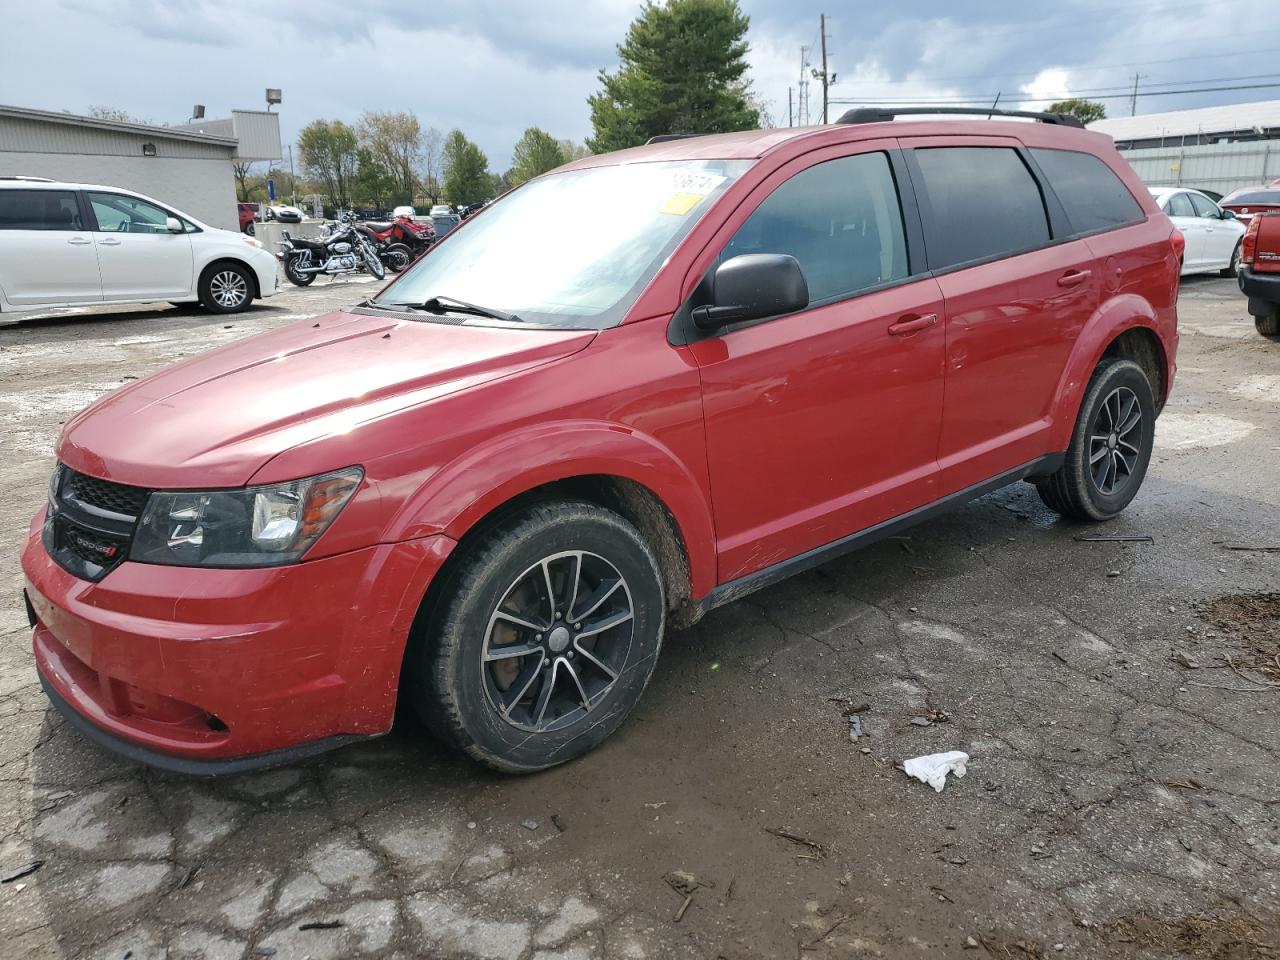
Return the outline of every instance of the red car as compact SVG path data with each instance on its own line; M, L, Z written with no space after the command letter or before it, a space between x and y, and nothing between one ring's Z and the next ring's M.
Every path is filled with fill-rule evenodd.
M241 202L237 203L240 231L252 237L255 233L255 223L260 217L260 205L256 203Z
M1151 456L1154 422L1174 381L1180 236L1108 138L1051 113L1035 122L901 119L880 111L853 111L831 126L672 139L579 161L520 186L445 238L369 302L227 345L119 389L68 421L59 441L48 506L34 518L22 558L39 675L51 700L89 738L172 770L217 773L282 761L390 730L399 701L416 708L438 735L483 763L512 773L546 768L593 749L624 721L652 676L667 625L684 626L715 607L1019 479L1032 481L1053 511L1086 521L1114 518L1136 495Z
M1222 199L1219 205L1224 209L1229 210L1240 220L1247 224L1255 214L1265 212L1280 212L1280 180L1267 186L1245 188L1234 191Z
M1248 298L1248 312L1255 317L1255 327L1262 336L1280 341L1280 211L1260 213L1252 218L1241 245L1241 266L1238 276L1239 287Z

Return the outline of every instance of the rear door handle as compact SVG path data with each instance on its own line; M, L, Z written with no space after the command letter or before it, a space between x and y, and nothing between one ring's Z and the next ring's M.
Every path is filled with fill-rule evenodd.
M903 336L923 330L931 326L937 322L938 318L936 314L927 314L929 315L903 317L888 327L888 334L896 336Z
M114 246L121 245L121 241L114 238L105 238L98 241L100 245Z
M89 245L92 241L81 237L71 237L67 242L72 245Z
M1091 270L1074 270L1062 276L1056 281L1059 287L1067 288L1077 286L1089 280L1091 276Z

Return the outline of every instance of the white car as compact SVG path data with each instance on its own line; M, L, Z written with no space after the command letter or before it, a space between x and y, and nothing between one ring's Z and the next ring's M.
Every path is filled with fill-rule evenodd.
M1225 211L1207 196L1195 190L1152 187L1150 191L1161 208L1185 237L1186 244L1181 271L1182 275L1218 271L1224 276L1233 276L1238 263L1242 240L1247 228L1229 211Z
M116 187L59 182L36 177L0 177L0 314L71 305L198 301L214 313L232 313L246 308L255 298L272 296L280 289L276 260L257 240L237 232L215 228L150 198Z
M298 207L279 204L273 204L266 207L264 216L268 220L286 223L300 223L304 218L303 212Z

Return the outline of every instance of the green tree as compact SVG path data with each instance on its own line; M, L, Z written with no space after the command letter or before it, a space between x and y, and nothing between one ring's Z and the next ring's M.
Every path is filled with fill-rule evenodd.
M314 180L335 207L348 208L358 166L358 145L356 132L342 121L315 120L301 131L298 142L302 163L307 176Z
M591 155L591 150L585 145L566 138L558 141L560 147L566 159L566 162L574 161Z
M377 163L380 170L395 179L395 187L387 195L405 204L411 201L416 191L417 181L417 170L423 155L423 132L416 116L411 112L384 113L366 112L357 125L357 133L361 145Z
M656 135L674 133L715 133L757 128L760 121L759 110L751 104L752 93L746 71L748 17L741 11L737 0L671 0L662 6L647 0L639 16L631 24L624 42L617 47L621 64L616 73L599 72L602 89L588 98L594 131L586 146L598 153L637 145Z
M1106 118L1106 108L1102 103L1079 98L1072 98L1056 102L1047 107L1048 112L1068 114L1077 117L1085 124Z
M353 199L359 204L380 208L393 205L402 195L402 184L398 175L391 173L377 156L367 148L359 148L357 155L358 166L353 189Z
M514 147L512 168L505 177L508 181L507 186L516 186L539 175L564 164L567 159L559 143L551 135L535 126L527 129Z
M490 198L493 194L494 180L488 169L487 159L478 146L466 138L460 131L455 129L446 137L443 148L443 194L448 201L455 204L466 204Z

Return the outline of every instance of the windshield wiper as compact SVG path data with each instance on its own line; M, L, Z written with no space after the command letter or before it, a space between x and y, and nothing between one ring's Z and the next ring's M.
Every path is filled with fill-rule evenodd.
M465 313L510 322L521 322L521 318L517 315L478 305L447 296L434 296L421 304L404 304L429 313Z

